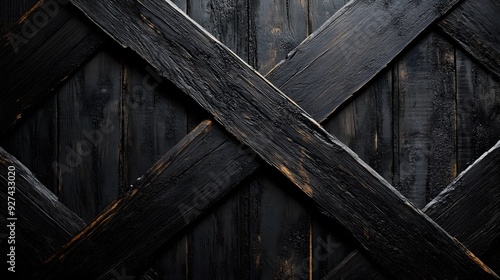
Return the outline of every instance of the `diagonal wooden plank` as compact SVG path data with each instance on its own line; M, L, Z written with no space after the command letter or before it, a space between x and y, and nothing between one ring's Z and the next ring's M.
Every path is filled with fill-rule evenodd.
M82 63L90 58L104 41L98 33L89 32L85 22L77 17L68 21L73 10L65 4L67 0L42 0L21 19L19 23L1 37L0 46L0 65L4 66L0 71L5 78L7 90L0 99L0 133L4 133L10 127L38 100L43 99L55 85L61 82ZM344 57L344 51L355 57L368 53L375 57L377 54L365 51L372 49L373 41L366 38L366 33L377 34L387 29L385 19L367 20L364 13L360 18L352 17L358 12L352 12L353 3L338 12L318 30L289 55L284 66L280 65L272 71L270 79L275 80L275 85L286 83L287 88L281 88L303 108L307 108L308 104L326 106L316 112L312 111L308 112L320 121L325 118L356 92L348 89L360 89L387 64L382 59L380 65L371 64L371 68L367 67L353 71L335 72L336 81L350 80L351 86L343 91L333 93L331 89L340 89L334 84L325 84L312 94L305 86L293 87L291 85L304 83L304 78L315 76L311 70L311 64L302 64L301 57L314 59L320 55L322 64L328 67L339 67L349 64L349 57ZM439 22L440 27L483 65L500 77L499 62L500 48L497 35L500 18L494 16L500 11L496 0L465 0L444 19ZM23 32L24 25L34 22L33 17L39 12L47 13L49 21L34 34ZM332 42L332 35L338 34L344 22L356 22L361 28L349 28L350 40L339 40ZM398 20L397 13L390 12L394 7L389 5L386 11L376 0L377 4L369 7L378 10L387 16L387 20L393 22ZM321 65L315 73L323 74L326 68ZM487 16L476 16L472 22L467 15L479 14ZM389 60L392 61L398 53L393 51ZM67 40L71 38L70 42L60 43L62 39ZM321 97L333 100L327 103ZM27 76L29 80L17 80ZM19 91L10 89L20 86ZM403 46L411 42L405 42L401 39ZM46 77L42 79L31 79L34 77ZM350 45L354 39L356 45ZM361 9L366 6L355 6ZM339 96L332 98L330 94ZM287 71L277 71L282 68ZM41 45L48 46L41 49Z
M287 72L288 74L288 71L284 71L282 72ZM78 32L77 31L77 33L78 33Z
M22 276L27 276L31 273L47 258L84 227L85 223L75 214L58 201L57 197L42 185L26 167L0 147L0 183L2 187L0 193L1 200L6 203L1 209L0 218L4 226L14 222L15 239L12 243L2 237L1 243L3 252L9 252L11 244L15 246L15 275ZM11 201L14 207L12 216L8 215L7 201ZM10 221L6 220L13 217L18 220ZM15 173L9 173L10 169ZM39 229L43 229L42 234Z
M500 17L497 16L500 14L500 2L496 0L476 0L474 1L464 1L459 5L448 15L438 22L438 27L445 33L462 47L485 67L500 78Z
M424 1L425 3L410 1L351 1L342 8L321 27L302 43L268 74L268 78L285 93L293 93L290 97L303 108L313 108L307 112L320 122L324 120L378 74L434 20L440 18L452 5L451 1ZM500 77L500 19L497 15L500 11L500 4L494 0L467 0L462 2L438 23L442 30L457 42L483 65ZM332 77L330 83L326 83L314 93L308 90L308 85L315 82L320 77ZM316 69L315 75L311 73L309 69ZM354 70L353 66L364 65ZM282 73L285 67L287 74Z
M89 24L69 7L64 6L65 0L44 0L39 2L14 26L0 38L0 77L2 77L2 94L0 98L0 133L4 133L21 118L26 111L36 106L38 102L47 96L52 89L65 80L72 72L89 59L106 40L98 30L91 29Z
M346 100L359 90L382 70L407 46L426 28L450 10L459 1L418 1L405 0L401 1L350 1L311 36L323 38L313 43L327 44L331 47L325 51L315 52L307 50L315 45L306 39L294 52L290 53L288 67L293 63L296 67L289 69L290 74L280 79L273 79L274 71L279 71L283 64L277 65L273 72L269 73L269 77L274 80L276 86L289 93L290 89L299 89L300 94L292 98L301 106L313 108L309 113L320 121L325 119ZM321 93L311 96L307 90L308 85L314 82L319 74L323 77L332 77L332 81L324 87L319 89ZM312 68L317 70L317 75L303 75L304 68ZM337 28L326 28L333 24ZM327 101L323 96L331 96ZM292 81L290 77L299 76Z
M426 214L445 229L451 235L464 243L474 254L481 256L486 253L489 248L500 235L500 189L499 185L500 179L500 141L484 154L463 172L442 192L423 209ZM369 276L384 279L381 275L359 251L355 251L341 264L327 275L323 279L351 279L362 279L361 276L365 277Z
M93 222L76 237L74 241L99 236L99 241L90 247L86 243L72 242L66 245L66 250L82 252L82 254L69 256L67 260L58 260L57 256L50 260L60 264L55 264L57 271L45 271L33 279L48 279L61 277L80 276L90 279L98 279L115 271L125 270L129 275L137 275L139 263L146 264L152 252L167 240L171 240L178 235L185 226L196 220L217 201L231 190L230 186L235 185L256 170L261 163L255 160L253 155L240 146L234 144L234 140L228 137L210 121L204 121L154 165L150 169L135 185L131 191L111 205ZM87 261L94 258L102 260L89 267ZM66 261L75 262L67 266L61 266L60 262ZM114 263L117 260L127 259L127 264ZM190 170L204 170L195 175ZM147 235L138 234L137 230Z
M380 264L398 278L408 277L407 271L413 271L418 278L468 276L478 278L499 278L470 252L411 204L346 147L324 130L297 106L236 56L168 2L152 1L145 3L131 1L126 4L114 1L99 4L76 0L72 2L124 47L129 47L156 68L162 76L168 79L185 91L216 118L229 132L248 145L270 164L277 168L320 206L325 209L351 231L361 244ZM53 257L38 276L46 278L61 264L74 262L70 259L77 255L88 255L89 247L84 244L90 242L95 245L99 243L91 233L72 240L68 247L76 248L67 252L60 252ZM93 257L79 267L92 267L100 261ZM418 270L423 264L428 268L424 271ZM418 265L413 259L423 260ZM210 63L200 63L201 58ZM390 246L380 246L390 242Z

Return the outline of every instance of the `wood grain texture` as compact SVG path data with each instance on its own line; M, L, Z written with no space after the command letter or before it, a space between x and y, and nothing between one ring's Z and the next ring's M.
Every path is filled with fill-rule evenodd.
M330 1L320 0L309 0L308 23L308 30L309 34L310 34L317 30L324 24L339 10L349 1L347 0L334 0Z
M444 231L411 205L368 167L363 164L351 151L330 135L280 92L255 73L231 52L217 42L167 2L136 3L132 6L119 4L113 1L102 4L90 4L85 1L72 1L83 11L123 45L137 52L166 78L184 90L203 107L213 114L226 129L254 150L264 159L279 170L321 206L330 211L358 240L377 261L394 275L406 277L405 271L416 271L418 277L453 277L457 274L483 278L498 278L455 240L451 239ZM422 260L429 269L421 271L401 255ZM398 248L399 253L380 245L390 240L392 248ZM361 209L349 207L353 201L366 206ZM210 63L198 63L200 56L209 59ZM407 227L416 229L410 233L402 229ZM446 254L436 246L446 247ZM190 38L188 45L182 38ZM127 27L127 33L122 33L123 27ZM405 226L401 228L400 221L404 221ZM333 184L338 188L327 188ZM167 22L177 22L173 26Z
M500 12L500 2L493 0L468 0L464 1L454 9L444 18L438 22L438 27L448 35L478 61L483 66L500 78L500 19L498 15Z
M26 167L2 148L0 148L0 171L1 189L0 196L5 205L1 210L0 219L4 225L8 224L7 218L10 217L7 212L8 178L8 170L9 166L15 167L15 192L13 196L15 200L15 220L16 256L16 276L29 276L42 262L59 248L74 235L78 233L86 224L58 200L54 194L44 187ZM7 235L0 241L3 252L9 252L8 248ZM6 229L3 233L7 234Z
M102 52L97 55L70 79L58 92L58 138L59 148L57 162L51 164L57 171L59 179L58 194L61 201L81 217L85 221L89 222L105 208L119 193L119 181L120 117L119 110L115 107L120 101L120 63L107 52Z
M98 31L90 29L87 23L78 16L73 16L74 12L52 0L39 3L38 7L34 9L19 23L2 36L0 46L0 75L2 79L2 85L5 89L0 100L0 118L4 121L0 122L0 133L4 133L28 111L47 97L54 88L67 78L69 74L90 58L104 41L103 37ZM41 21L38 27L34 25L39 17L40 13L47 15L46 21ZM32 30L23 26L32 26L28 24L33 24Z
M395 186L406 197L418 207L422 207L443 190L456 175L455 134L455 51L452 45L435 33L431 33L399 59L397 66L397 74L398 92L393 93L397 95L399 107L395 118L397 134L398 176Z
M123 268L132 275L142 269L147 260L155 259L152 255L159 245L179 237L179 230L184 230L186 225L195 220L208 209L241 180L256 170L259 164L246 154L239 151L239 147L220 130L215 129L215 125L208 121L203 123L186 137L158 162L135 184L133 189L109 206L100 218L83 230L68 249L78 253L74 255L54 256L50 259L49 264L35 276L44 279L58 279L75 275L79 275L91 279L97 279L106 275L110 276L113 269L119 271ZM186 170L205 170L214 176L193 176ZM223 175L227 179L214 183L212 178L222 178ZM138 229L136 225L142 224L142 221L149 221ZM129 234L140 229L143 234ZM73 265L69 266L59 265L67 261ZM91 240L93 245L88 247L86 242ZM126 242L132 246L123 246L123 242ZM159 203L150 203L152 198ZM205 186L206 190L198 191ZM111 242L118 239L122 242ZM219 155L212 158L211 154Z
M472 61L464 52L457 50L456 58L457 76L457 152L458 171L463 171L473 162L488 149L500 140L500 80L490 75Z
M258 240L250 240L252 247L260 249L253 252L251 258L259 260L257 266L263 279L290 279L294 277L301 279L309 276L310 214L305 205L292 196L286 189L291 185L285 181L280 180L271 172L266 172L267 176L262 177L256 186L262 187L259 191L260 195L251 202L258 212L256 217L249 217L249 222L254 225L248 228L259 227ZM249 17L251 21L249 28L250 40L250 51L249 62L260 73L266 73L280 61L308 35L308 2L303 0L275 0L249 1ZM252 266L256 262L251 262Z
M122 74L121 117L122 119L120 159L120 167L122 175L120 186L121 193L128 191L130 186L140 177L188 133L188 118L186 106L191 104L185 100L184 95L172 84L162 82L148 65L136 61L130 60L123 63ZM164 254L160 256L158 262L153 265L155 271L160 278L167 274L170 279L182 279L187 273L186 260L186 238L182 238L168 250L165 250ZM128 57L127 53L123 53L123 57Z
M193 228L187 236L188 268L189 275L185 277L195 279L248 279L248 267L250 263L248 251L248 240L249 236L247 224L246 210L247 206L246 193L247 188L241 189L238 185L238 189L230 199L226 200L211 213L207 213L203 220ZM244 60L248 59L250 46L248 37L250 21L248 13L248 0L202 0L202 1L189 1L188 15L222 43ZM202 111L204 109L193 107ZM222 176L221 181L226 179Z
M7 0L3 1L1 6L0 4L0 33L3 33L12 25L24 14L34 5L39 1L37 0Z
M51 163L57 160L57 96L53 95L38 106L37 110L21 121L18 124L14 129L10 131L9 136L0 138L1 146L26 166L44 186L57 195L58 180L57 175L52 167Z
M422 210L441 226L451 235L464 243L476 256L484 256L494 245L500 233L500 217L499 213L500 205L500 190L498 186L500 166L500 141L476 161L468 169L463 172L441 193ZM356 251L340 265L328 274L324 279L373 279L366 276L371 274L374 279L383 279L381 274L364 258L360 252ZM467 277L459 276L455 279L468 279ZM358 277L360 272L364 274L363 278Z
M353 251L349 256L340 263L337 267L322 278L322 280L338 280L359 279L382 280L386 279L363 255L358 251Z
M295 92L290 97L302 107L312 108L308 113L314 118L320 121L324 120L338 107L370 81L373 77L381 71L407 46L426 28L455 5L458 1L446 1L420 2L409 0L403 1L351 1L341 9L307 40L288 55L288 75L282 75L280 79L273 78L273 72L280 72L280 65L276 66L270 74L268 78L274 81L274 85L280 88L285 92ZM307 86L316 81L318 76L325 77L335 77L332 82L318 89L321 94L311 96ZM316 48L315 44L322 44L329 45L328 50L319 52L310 51L311 48ZM305 68L311 68L316 71L317 75L303 75ZM322 38L319 40L311 41L316 37ZM291 83L291 77L300 76L294 79Z
M308 34L307 20L308 14L308 5L306 0L273 0L267 1L263 0L261 1L249 1L249 14L254 23L250 25L249 33L251 48L255 50L250 54L249 63L262 73L266 73L280 61L285 59L287 53L293 50Z

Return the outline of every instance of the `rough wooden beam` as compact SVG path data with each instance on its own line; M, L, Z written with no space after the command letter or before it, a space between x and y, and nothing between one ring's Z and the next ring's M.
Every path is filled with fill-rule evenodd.
M401 1L351 1L342 8L308 39L303 42L296 50L289 54L287 66L290 74L280 79L273 79L274 72L281 72L282 64L277 65L269 77L275 81L275 85L285 92L293 90L301 93L291 98L302 107L307 106L313 109L307 112L320 121L324 120L339 106L364 86L381 71L426 28L452 8L459 1L449 0L427 1L419 2L408 0ZM331 82L320 88L320 94L311 97L308 86L316 81L318 76L325 77L331 77ZM314 44L324 44L329 46L328 50L311 51L311 48L318 49ZM316 70L317 75L304 75L304 68L311 68ZM314 41L309 39L316 37L322 38ZM298 78L291 80L293 76L299 76ZM326 100L322 96L330 96ZM334 25L336 28L327 28Z
M234 140L227 137L225 133L209 121L204 121L160 160L135 184L134 188L107 208L101 215L64 247L63 251L81 252L65 256L57 255L51 258L46 269L33 279L57 279L67 277L80 276L86 279L98 279L104 275L112 275L112 272L125 270L127 274L134 276L159 246L177 236L186 226L198 218L238 183L255 171L260 164L243 146L234 145ZM194 176L191 170L203 170ZM91 246L86 242L90 240L97 242ZM73 265L59 265L68 261ZM116 263L116 260L127 260L123 263ZM91 259L100 260L94 263ZM122 240L114 243L113 240ZM88 261L93 263L90 267Z
M439 21L438 27L461 46L482 65L495 74L497 78L500 78L500 16L500 2L496 0L468 0L463 2L455 8L446 17Z
M236 56L168 2L150 1L146 3L111 1L103 3L75 0L74 4L118 42L136 52L158 70L160 74L186 92L217 119L230 133L249 146L270 164L277 168L305 193L349 229L362 245L381 265L398 278L408 278L407 271L414 271L412 278L427 279L431 277L452 278L458 275L468 275L475 278L494 279L499 278L457 241L453 239L430 219L412 205L345 146L326 132L301 109ZM103 239L90 233L74 239L65 247L74 249L60 251L51 259L37 277L49 278L60 270L64 270L64 263L74 263L76 256L88 255ZM88 272L102 261L95 254L93 258L87 258L71 272ZM116 261L118 257L106 255L110 262ZM106 223L110 221L98 219L96 223ZM422 265L428 269L421 270Z
M477 256L482 256L500 235L500 141L494 147L484 154L456 178L447 188L428 204L423 210L426 214L441 226L452 236L462 242ZM323 279L356 279L373 279L364 277L359 278L360 275L383 278L380 274L370 263L360 252L355 251Z
M320 122L324 120L376 76L433 21L443 16L456 1L428 1L424 3L411 1L380 1L351 1L341 9L293 51L266 76L285 93L293 93L288 96L304 108L312 108L307 112ZM500 19L498 15L500 8L499 2L494 0L466 0L461 2L448 14L438 24L442 30L487 68L500 78ZM319 77L331 77L328 83L316 88L319 92L312 93L309 89L310 83L316 83Z
M75 214L58 201L57 197L42 185L26 167L0 147L0 183L1 187L0 198L5 204L0 211L0 219L4 226L14 222L15 244L10 243L10 227L6 237L1 239L2 252L10 252L10 246L15 245L15 276L29 276L48 257L56 251L85 226L84 222ZM7 207L7 201L12 202L12 216ZM10 218L16 218L16 220L7 220ZM13 170L14 174L8 171Z
M2 77L2 93L0 97L0 133L4 133L21 118L25 112L34 107L49 94L55 87L66 79L68 75L89 59L104 42L105 38L98 30L92 29L83 18L79 17L71 7L66 6L67 0L46 0L38 3L9 30L0 39L0 77Z
M286 66L286 75L276 70L284 66L281 64L269 74L285 93L294 93L289 96L304 108L311 102L315 111L308 111L314 118L320 121L326 118L337 108L360 89L391 61L396 57L399 51L386 52L386 59L369 59L369 67L354 70L350 67L342 67L352 62L352 57L363 58L370 55L379 58L379 53L365 51L373 48L373 39L383 39L378 34L384 31L388 21L397 21L402 12L398 5L382 6L382 1L376 2L368 7L374 11L362 12L367 8L365 4L353 3L344 7L288 56ZM84 62L89 59L104 41L98 32L89 32L87 24L72 14L71 7L66 6L67 0L41 0L36 6L20 19L19 23L1 37L0 44L0 64L5 66L0 69L1 77L6 77L4 86L7 90L0 99L0 133L4 133L22 117L24 113L49 94L51 90ZM498 32L500 23L496 14L500 11L498 2L494 0L467 0L461 2L452 12L439 22L440 28L458 43L484 66L500 77L500 45ZM309 79L316 80L314 74L305 75L313 64L302 64L302 58L311 59L316 64L320 63L316 70L317 75L332 74L335 82L323 85L316 94L309 91L304 82L291 82ZM407 41L398 38L399 48L408 45L414 37L409 33L405 33ZM349 28L345 35L343 26L350 22L356 23L360 28ZM409 19L405 23L410 25L413 31L420 28ZM321 95L328 95L330 103L323 102ZM395 27L409 28L398 23ZM419 10L428 16L430 11ZM388 17L375 17L380 14L388 15ZM333 93L332 89L343 89ZM361 20L355 17L361 13ZM438 16L443 11L435 11ZM69 42L59 43L69 38ZM330 94L336 94L333 99ZM372 17L367 19L366 14Z

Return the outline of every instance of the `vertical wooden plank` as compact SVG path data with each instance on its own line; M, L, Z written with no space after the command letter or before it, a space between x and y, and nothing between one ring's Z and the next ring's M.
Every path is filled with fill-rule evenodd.
M376 78L365 89L360 92L347 104L341 108L325 123L324 127L350 148L388 181L392 183L393 175L393 128L392 71L388 69ZM313 236L313 247L321 246L321 240L333 239L338 243L334 246L329 241L332 250L324 261L319 262L319 269L313 273L314 279L320 279L342 261L350 251L346 248L352 247L355 243L347 244L337 237L339 228L328 228L324 222L313 216L314 225Z
M56 94L52 94L54 95L44 102L43 102L23 119L13 130L9 132L1 145L27 167L41 183L51 191L57 194L57 174L52 167L57 158L57 119L56 121L57 99Z
M250 51L249 61L259 72L264 74L268 72L291 51L308 35L308 28L307 24L308 18L308 0L258 0L256 1L250 1L249 10L252 21L249 34L251 47L254 52Z
M454 47L435 33L430 33L400 59L398 65L399 108L398 112L399 142L399 190L418 207L422 207L440 192L456 175L455 142L455 66Z
M261 200L256 203L260 208L260 228L259 245L261 250L258 254L260 263L260 271L262 279L308 279L310 275L310 233L311 229L310 218L310 213L305 206L305 202L299 193L294 191L289 181L279 174L271 170L265 170L265 176L260 179L261 188L262 188Z
M293 196L281 189L287 180L281 180L270 172L265 172L261 178L257 178L250 189L250 197L248 207L248 218L250 234L250 275L259 279L291 279L296 276L298 280L309 278L310 257L309 253L311 245L310 238L311 227L309 211L295 197L302 197L298 194ZM263 74L268 72L304 39L308 33L308 0L260 0L258 1L249 1L249 51L248 62Z
M352 250L351 241L341 234L341 226L332 226L331 222L327 222L324 217L318 215L318 213L313 213L311 218L312 224L311 247L311 269L312 279L320 279L338 265L347 255ZM328 121L324 125L325 129L327 130L353 149L360 146L358 142L363 142L361 135L365 136L372 131L364 131L364 129L376 128L373 124L374 118L369 115L375 112L368 100L372 101L376 98L370 98L371 94L375 94L375 91L356 96L354 101L343 108ZM317 29L348 1L346 0L335 0L331 1L317 0L309 0L308 23L308 31L310 35ZM352 123L356 120L364 122L368 120L367 124L362 126L357 123ZM364 142L374 143L368 139ZM360 152L358 148L355 152Z
M309 33L313 33L317 29L324 23L349 1L347 0L309 0L309 10L308 15L309 21L308 19L309 24L308 25Z
M162 83L162 79L158 77L151 67L141 62L135 62L130 62L124 65L122 80L123 90L121 102L121 107L123 119L122 150L121 168L122 172L122 187L124 191L141 176L158 160L185 136L187 132L187 119L186 110L183 104L184 97L182 92L170 83ZM185 260L186 239L183 239L161 253L158 262L153 266L159 277L168 277L168 279L183 279L186 273ZM132 54L125 54L125 57L130 58Z
M56 137L57 130L56 114L57 106L55 94L52 97L41 103L39 107L35 108L12 130L8 134L5 138L0 140L2 146L19 160L50 190L56 194L57 189L57 177L50 165L56 160L56 150L57 146ZM36 0L5 0L0 6L0 33L5 32L8 27L13 24L38 1Z
M98 54L70 79L58 92L58 124L59 130L58 137L59 145L58 156L59 178L59 193L60 201L82 218L86 223L90 221L105 208L118 193L119 177L119 155L120 133L119 109L113 108L120 101L120 63L106 51Z
M457 159L459 172L464 170L480 156L500 140L500 81L496 80L493 76L474 63L463 51L457 49L456 55L457 79Z
M248 273L249 255L247 250L248 246L249 233L246 224L246 209L248 188L241 185L233 195L213 212L209 213L193 230L188 236L189 279L249 279ZM202 0L198 1L189 1L187 14L244 60L248 61L249 49L248 34L249 30L248 7L248 0ZM193 126L205 115L199 107L195 107L189 110L189 125Z
M190 105L198 110L198 106L193 106L179 89L167 82L163 82L148 65L141 62L124 65L127 73L122 77L125 87L125 91L123 96L124 128L125 128L123 142L126 147L123 151L127 170L126 185L130 184L143 174L162 156L176 144L192 129L201 121L196 113L188 115ZM149 271L149 276L154 275L154 279L163 279L167 280L186 279L188 271L187 262L187 237L183 236L173 244L159 248L158 258ZM173 0L175 4L184 12L188 7L188 0Z

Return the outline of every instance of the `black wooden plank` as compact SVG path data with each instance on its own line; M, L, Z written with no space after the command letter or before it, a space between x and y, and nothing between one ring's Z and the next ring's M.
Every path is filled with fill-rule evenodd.
M500 2L495 0L467 0L463 2L454 9L443 20L439 21L438 26L447 34L485 67L496 75L500 79L500 19L497 14L500 14Z
M492 75L488 75L482 68L477 65L461 51L457 50L456 56L457 78L457 155L458 170L462 172L466 168L488 149L500 140L500 117L498 113L500 106L498 99L500 91L500 79L495 79Z
M249 13L252 21L249 34L251 47L256 51L249 53L249 63L259 70L260 73L266 73L274 67L277 63L285 58L287 53L294 49L308 34L307 22L308 18L308 10L307 1L273 0L275 1L249 1Z
M398 177L394 186L406 197L419 208L423 207L449 184L456 175L455 129L455 49L451 44L435 33L431 32L400 58L397 64L397 86L398 92L393 92L398 100L399 108L395 108L397 113L396 146L399 166L396 172Z
M318 40L306 40L287 56L287 74L275 78L273 72L281 72L279 64L270 74L268 78L274 81L274 85L280 88L285 92L295 92L289 96L302 107L313 108L307 112L320 122L326 118L347 99L357 92L378 73L382 70L412 41L428 26L443 15L454 5L458 2L453 0L425 2L417 2L409 0L402 1L351 1L342 8L312 36L322 38ZM318 89L319 93L311 97L308 86L316 81L317 76L332 77L332 82ZM330 45L329 50L319 52L310 50L318 44ZM306 68L314 69L317 74L313 75L304 75Z
M373 168L389 182L393 180L393 148L392 129L393 125L392 90L392 71L384 71L364 90L357 95L348 103L338 109L324 124L325 129L334 135L356 153L359 157ZM321 268L314 272L313 276L319 279L338 265L350 251L339 243L335 248L338 253L328 251L328 258L320 264ZM339 234L338 228L331 226L320 218L315 218L318 222L314 224L313 229L314 236L313 243L313 249L322 244L316 239L327 240Z
M104 3L88 3L84 1L72 1L118 42L137 52L159 70L160 74L185 91L212 114L234 135L247 144L269 163L278 169L301 189L346 226L367 251L384 267L394 275L404 278L407 271L415 271L414 277L453 277L457 274L481 278L498 278L474 256L418 210L414 208L347 148L325 131L298 107L228 50L167 2L147 2L130 6L112 1ZM69 257L74 254L63 253L59 261ZM211 63L199 63L201 57ZM418 270L423 264L428 268L424 271ZM50 274L50 261L45 271ZM391 246L380 246L388 241ZM405 228L413 228L410 233ZM337 188L328 188L334 184ZM365 206L358 208L358 204ZM98 261L94 258L90 262ZM415 263L415 259L422 261Z
M24 13L29 12L29 9L39 1L37 0L4 0L0 6L0 33L3 33L21 17Z
M58 148L57 141L57 96L53 95L40 104L38 109L26 118L20 121L16 127L11 131L7 137L0 139L4 148L26 166L35 176L43 184L52 192L57 194L58 181L57 174L52 167L52 163L57 161L57 152Z
M188 252L188 278L195 279L248 279L248 270L245 266L250 264L247 246L249 237L245 214L246 207L246 192L240 189L229 199L224 202L195 226L187 236ZM244 60L248 60L249 48L249 41L248 37L249 27L248 0L199 0L189 2L188 15L221 42ZM204 110L198 107L189 108L189 112ZM221 180L226 180L222 176Z
M358 251L354 251L334 269L322 278L322 280L345 280L352 279L361 280L365 279L376 280L382 280L386 279L383 275L379 273L375 267Z
M483 256L500 235L500 215L498 209L500 209L500 191L498 184L500 177L500 141L495 146L484 154L465 171L460 174L449 186L423 209L426 214L444 228L448 233L464 243L476 256ZM373 275L377 277L384 277L373 268L360 252L356 251L340 265L323 279L344 279L362 279L354 277L360 273L360 264L366 264L362 272L366 275ZM459 275L457 279L469 279Z
M95 222L81 232L78 239L85 242L69 246L71 250L83 250L81 254L70 256L73 260L67 259L72 265L60 265L62 260L57 257L50 258L49 263L56 262L54 269L59 270L55 275L48 267L34 278L48 279L76 275L87 277L86 279L97 279L104 274L112 275L111 270L125 270L134 276L138 265L143 265L147 258L157 249L159 245L171 240L179 234L179 230L184 228L215 203L218 199L208 199L221 197L241 180L257 169L259 161L252 161L253 157L241 151L239 147L221 131L208 121L203 123L186 137L148 171L148 173L137 182L134 189L111 205ZM188 170L213 170L213 176L193 175ZM194 192L185 186L207 187L206 191ZM92 247L87 247L84 239L98 237ZM102 257L103 259L90 266L85 262ZM220 180L219 184L213 183L213 177L222 178L222 176L228 180ZM127 246L122 242L113 242L113 240L127 240ZM144 234L130 234L139 229ZM160 204L151 203L152 198ZM162 221L160 225L152 221ZM111 268L109 259L114 264ZM218 156L209 157L213 154Z
M57 161L54 165L57 169L59 180L59 190L58 195L61 201L81 217L84 221L89 222L105 208L119 194L119 173L120 125L120 112L116 105L120 103L120 91L121 87L120 74L121 68L119 62L106 51L98 54L63 85L58 92L58 138L59 148Z
M48 95L50 91L68 77L70 73L87 60L105 41L98 31L90 29L85 21L77 16L73 16L74 11L63 6L54 1L46 1L51 3L40 2L38 7L34 9L19 23L2 36L0 44L0 74L4 90L0 99L0 119L0 133L3 133L24 115L26 111L35 106ZM43 27L36 28L36 35L27 32L24 24L36 22L33 18L41 13L48 15L47 23L39 23ZM14 36L23 36L23 40ZM12 45L11 38L16 38ZM25 38L34 36L30 39Z
M151 67L143 63L135 61L123 64L122 80L121 113L122 119L120 161L122 177L120 185L122 194L156 162L188 133L187 129L188 123L187 112L184 101L184 94L173 85L166 83L161 84L162 79L158 77ZM163 253L153 267L159 278L168 275L168 279L182 279L186 274L186 238L183 238ZM127 56L127 52L122 55Z
M0 182L1 187L0 196L5 205L1 210L0 219L4 226L13 222L15 223L15 244L7 242L8 236L2 236L1 244L2 252L10 253L10 245L15 245L15 256L16 260L15 269L17 278L9 279L18 279L22 276L28 276L47 258L84 227L85 223L64 205L58 201L57 197L42 185L28 169L2 148L0 148ZM12 190L8 188L13 184L7 182L14 182L15 191L13 195L14 200L8 200L15 202L14 217L18 219L14 221L7 221L10 216L7 211L8 192ZM10 165L15 168L15 174L8 174ZM16 178L11 181L7 179L12 175ZM3 275L15 275L5 271ZM1 231L5 234L11 234L6 230Z
M253 224L248 228L258 228L258 238L250 240L250 246L255 249L251 258L259 261L250 261L251 271L259 271L261 279L290 279L294 277L303 278L309 276L310 220L310 215L306 207L286 190L289 186L289 182L282 182L276 179L274 174L268 172L262 177L258 178L255 187L260 187L260 190L256 190L260 195L251 200L252 204L248 207L254 207L256 216L248 217L248 221ZM256 70L263 74L267 72L281 60L308 35L308 10L307 1L294 1L278 0L276 1L249 1L250 27L250 64L254 66Z
M320 28L326 22L340 9L349 1L347 0L336 0L332 1L316 0L309 0L308 23L308 33L310 34Z

